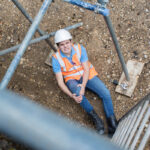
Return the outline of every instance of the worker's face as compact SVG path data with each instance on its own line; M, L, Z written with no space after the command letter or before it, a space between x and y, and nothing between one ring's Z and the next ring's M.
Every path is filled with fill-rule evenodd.
M71 40L67 40L60 42L58 45L58 47L64 54L69 55L71 54L71 48L72 44Z

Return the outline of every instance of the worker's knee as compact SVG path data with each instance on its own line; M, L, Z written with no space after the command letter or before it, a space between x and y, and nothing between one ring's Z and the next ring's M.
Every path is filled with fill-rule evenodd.
M82 87L78 86L77 85L75 93L78 97L80 94L80 92L81 88Z
M109 89L106 88L105 91L105 95L110 96L110 93Z
M109 99L111 96L110 91L106 88L102 89L104 90L99 91L98 95L100 96L98 97L105 99Z
M79 83L75 80L69 80L66 84L70 91L75 94L78 95L79 95L80 91L81 88L77 86L78 84Z

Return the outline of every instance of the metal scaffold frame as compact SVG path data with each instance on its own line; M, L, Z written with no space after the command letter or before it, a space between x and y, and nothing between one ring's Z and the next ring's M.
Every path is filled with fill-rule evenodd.
M52 0L45 0L43 3L43 4L38 13L34 19L33 21L32 19L29 15L17 0L12 0L12 1L22 13L32 24L27 33L22 43L12 47L5 50L0 51L0 56L16 50L18 49L18 50L7 71L0 84L0 89L4 89L8 87L7 86L13 75L19 63L29 44L37 43L38 42L42 40L45 40L50 47L55 51L56 51L55 47L52 44L48 38L49 38L52 36L54 36L55 32L49 33L51 34L45 35L45 33L43 31L38 28L38 26L47 10L49 6L52 2ZM74 25L64 28L68 30L76 28L80 26L82 26L83 23L79 23ZM31 40L33 36L37 29L37 31L38 31L41 36L41 37Z
M52 36L56 33L54 32L47 34L38 27L42 19L48 8L51 4L53 0L44 0L44 1L38 13L33 20L30 16L17 0L11 0L29 21L31 25L22 43L7 49L0 51L0 56L19 49L7 70L5 75L0 84L0 118L1 122L0 127L0 131L9 135L20 141L29 145L33 148L41 150L49 150L50 148L54 150L74 150L78 149L85 150L83 149L92 150L105 149L110 150L114 149L119 150L120 148L113 144L107 139L97 135L93 132L84 128L76 127L80 125L69 123L64 119L44 108L27 99L6 90L7 86L13 75L20 61L28 46L28 45L39 42L42 40L45 40L52 50L56 51L55 47L54 47L49 39ZM145 110L147 109L147 112L143 120L142 125L131 147L133 150L150 114L150 107L148 106L150 99L148 99L146 103L142 101L124 116L120 119L118 128L124 130L117 130L113 137L111 141L114 142L123 148L127 148L129 144L129 140L133 137L135 130L132 130L135 122L136 129ZM103 16L108 28L114 44L120 61L127 80L128 81L130 80L123 56L121 52L120 47L115 34L109 15L109 11L106 7L108 0L98 0L98 3L95 5L79 0L64 0L64 1L95 12L96 13L103 15ZM150 134L150 124L139 147L139 150L143 149ZM67 30L74 29L83 25L83 23L78 23L71 26L66 27ZM36 31L40 33L40 37L35 39L31 40L33 36ZM130 138L127 137L129 136L131 129L133 133ZM29 135L32 131L32 137ZM122 146L126 143L126 146ZM141 116L141 118L137 116ZM126 127L130 127L129 129Z
M95 12L96 13L103 15L105 21L109 30L111 36L115 47L120 61L127 81L131 80L130 79L127 68L125 63L124 58L120 49L119 43L118 43L116 35L113 28L111 20L109 16L109 11L106 7L106 5L108 2L108 0L98 0L98 1L97 5L95 5L79 0L64 0L64 1L72 4Z
M29 14L26 11L17 0L12 0L12 1L22 13L29 21L32 24L25 37L22 43L18 45L12 47L5 50L0 51L0 56L16 50L18 49L18 50L6 73L0 84L0 89L2 89L6 88L17 67L19 63L21 58L26 50L27 46L30 44L38 42L42 40L45 40L49 46L54 50L52 51L56 51L55 47L52 44L48 38L51 36L53 36L55 34L54 32L49 34L50 35L43 35L46 34L42 30L38 28L38 26L44 15L49 5L51 4L52 0L46 0L44 1L42 6L39 11L39 12L33 21ZM127 80L128 82L129 80L129 78L128 71L125 64L123 56L121 52L120 47L117 40L111 21L109 17L109 11L106 7L106 5L108 2L108 0L98 0L98 4L97 5L93 5L89 3L83 2L85 1L75 0L64 0L64 1L78 6L86 9L94 11L95 13L102 14L106 23L113 40L118 56L120 61ZM31 40L31 39L34 34L36 30L37 30L42 37ZM82 24L77 24L72 27L70 27L70 29L75 28L80 26Z
M143 150L145 148L146 144L149 139L150 135L150 121L149 123L150 115L150 93L141 100L131 109L123 116L120 118L119 123L119 124L116 131L111 140L111 141L115 143L121 147L125 149L135 150L135 149L139 150ZM148 128L146 130L146 132L144 128Z

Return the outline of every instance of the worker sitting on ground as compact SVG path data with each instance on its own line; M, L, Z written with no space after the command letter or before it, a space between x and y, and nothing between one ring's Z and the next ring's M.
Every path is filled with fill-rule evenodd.
M117 122L116 118L114 114L113 106L111 96L109 91L101 80L99 79L98 74L95 70L95 69L92 65L88 60L88 56L87 55L86 50L82 45L78 44L76 45L72 44L72 37L70 33L66 30L65 29L61 29L56 32L54 39L56 44L58 48L58 51L53 55L52 60L52 64L54 73L55 73L58 84L62 91L72 98L78 103L79 103L84 110L89 114L93 120L95 124L97 130L100 135L104 134L105 130L103 121L99 117L92 106L84 95L85 93L85 88L87 88L92 91L96 93L102 100L108 124L108 133L112 135L115 131L117 126Z

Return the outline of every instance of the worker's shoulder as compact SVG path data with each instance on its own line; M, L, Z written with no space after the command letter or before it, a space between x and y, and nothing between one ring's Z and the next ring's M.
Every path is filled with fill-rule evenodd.
M81 50L85 47L83 45L79 43L76 43L72 45L77 49L81 49Z
M82 44L78 43L74 43L73 46L82 46Z
M58 52L59 51L55 52L52 54L52 57L56 58L56 56Z

